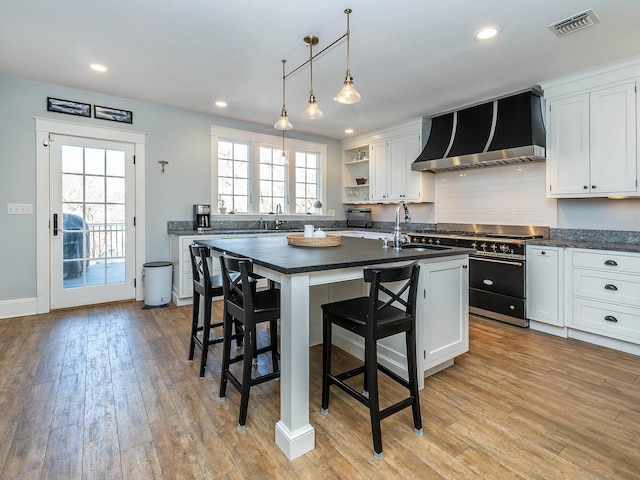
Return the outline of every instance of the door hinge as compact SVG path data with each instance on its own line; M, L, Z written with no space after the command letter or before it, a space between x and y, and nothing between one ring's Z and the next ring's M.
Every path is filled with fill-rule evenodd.
M134 215L133 220L133 225L135 228L136 224L136 218Z
M426 350L423 350L423 357L426 361Z
M137 280L135 277L133 280L133 285L135 289L137 286Z
M135 166L136 162L136 157L137 156L133 155L133 163Z

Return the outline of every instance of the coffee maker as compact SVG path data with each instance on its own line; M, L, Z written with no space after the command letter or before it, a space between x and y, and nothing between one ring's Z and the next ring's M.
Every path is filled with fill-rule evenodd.
M210 218L211 212L211 206L206 204L197 204L193 206L195 226L197 231L202 231L211 230Z

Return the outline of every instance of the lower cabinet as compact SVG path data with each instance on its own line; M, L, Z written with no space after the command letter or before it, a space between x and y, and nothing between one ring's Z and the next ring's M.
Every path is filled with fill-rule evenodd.
M627 342L640 344L640 254L606 251L567 249L567 266L570 270L571 278L571 299L568 303L567 324L571 328Z
M563 259L564 247L547 247L528 245L526 249L527 264L526 269L526 315L528 319L559 327L564 327L563 300L564 296L563 281Z

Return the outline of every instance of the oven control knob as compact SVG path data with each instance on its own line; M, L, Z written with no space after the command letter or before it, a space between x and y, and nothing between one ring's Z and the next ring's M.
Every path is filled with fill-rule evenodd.
M433 244L433 239L431 238L429 238L428 242L429 244Z
M480 246L480 247L482 250L486 250L487 244L483 242Z
M497 249L498 248L496 244L491 244L490 248L495 252Z
M441 241L440 239L437 239L435 243L437 244L435 245L440 245Z
M473 241L471 244L471 247L474 249L478 248L477 247L477 242Z

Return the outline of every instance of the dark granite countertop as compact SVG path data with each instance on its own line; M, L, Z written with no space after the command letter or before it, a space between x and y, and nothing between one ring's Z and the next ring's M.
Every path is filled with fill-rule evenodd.
M204 231L190 230L169 230L168 235L184 236L207 235L245 234L250 234L299 233L303 232L303 228L296 228L288 229L220 229ZM358 231L365 232L388 233L393 233L393 231L388 229L362 228L347 227L341 228L322 228L325 232L340 231Z
M536 239L532 240L527 240L526 243L530 245L549 246L567 248L591 249L615 251L640 253L640 244L617 243L607 242L585 241L562 239Z
M391 247L383 249L381 242L377 240L348 237L342 237L340 246L318 248L300 247L288 245L286 237L276 237L247 238L233 239L213 239L203 240L198 243L209 246L218 251L225 251L234 255L252 258L256 264L286 274L292 274L396 262L404 260L412 260L468 254L473 249L450 247L444 250L422 250L413 249L395 250Z

